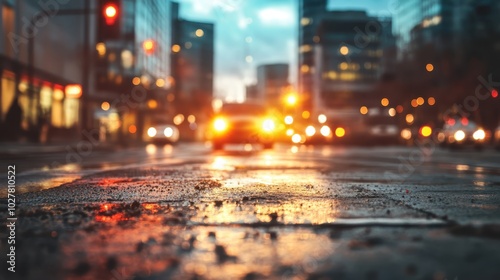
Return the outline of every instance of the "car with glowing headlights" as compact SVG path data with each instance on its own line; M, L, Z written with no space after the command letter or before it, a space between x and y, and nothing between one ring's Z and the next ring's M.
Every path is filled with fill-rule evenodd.
M255 103L228 103L223 105L219 113L215 115L211 122L209 134L212 142L212 146L214 150L218 150L223 149L225 144L240 144L247 143L263 145L264 149L269 149L273 148L277 135L278 124L276 119L268 113L265 106Z
M437 138L438 142L444 146L448 146L453 148L465 146L473 146L477 149L482 149L487 141L487 135L486 131L479 126L474 122L466 118L459 119L449 118L445 123L442 130L438 133Z
M173 144L178 142L180 134L178 129L175 125L171 124L159 124L151 126L147 129L147 135L149 142L157 144Z

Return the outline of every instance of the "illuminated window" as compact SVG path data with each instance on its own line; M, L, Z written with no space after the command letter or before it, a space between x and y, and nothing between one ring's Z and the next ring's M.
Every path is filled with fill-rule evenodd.
M312 50L312 46L310 45L304 45L300 47L299 50L300 53L311 52Z
M306 26L312 24L312 21L314 21L310 18L302 18L301 20L301 24L302 26Z

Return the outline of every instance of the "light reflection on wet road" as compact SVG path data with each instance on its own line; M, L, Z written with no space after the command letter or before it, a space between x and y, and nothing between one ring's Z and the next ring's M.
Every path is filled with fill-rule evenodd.
M500 242L489 238L500 230L500 199L498 194L500 183L500 160L491 153L435 151L425 156L425 161L410 160L419 150L401 147L362 148L278 146L274 151L261 151L252 147L234 146L225 151L211 152L210 147L202 144L182 144L178 146L151 146L127 149L120 152L92 154L79 165L72 164L51 168L20 160L15 163L23 169L18 176L20 196L19 215L24 217L18 231L28 248L52 247L48 260L34 263L29 261L41 257L37 250L21 250L33 272L54 269L56 278L75 279L192 279L307 279L336 278L400 279L417 276L425 279L440 275L450 278L474 278L474 271L483 270L486 279L495 279L499 272L491 269L500 256ZM480 256L481 262L468 261L467 266L455 265L471 254ZM40 158L39 162L61 159L64 155L51 154ZM462 231L469 223L479 227ZM431 258L438 247L441 257ZM28 274L27 279L36 279L36 274ZM466 242L470 238L476 238L474 243ZM493 228L481 228L491 224Z

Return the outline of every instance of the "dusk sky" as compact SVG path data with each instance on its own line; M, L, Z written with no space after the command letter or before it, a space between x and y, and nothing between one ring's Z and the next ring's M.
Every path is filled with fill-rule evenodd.
M215 95L229 101L243 101L245 90L245 84L256 83L255 70L258 65L272 63L287 63L291 64L290 83L296 83L297 46L298 0L180 0L181 6L181 17L185 19L206 22L212 22L216 24L215 69ZM370 14L388 16L393 12L392 5L396 0L330 0L328 8L332 10L358 9L367 10Z

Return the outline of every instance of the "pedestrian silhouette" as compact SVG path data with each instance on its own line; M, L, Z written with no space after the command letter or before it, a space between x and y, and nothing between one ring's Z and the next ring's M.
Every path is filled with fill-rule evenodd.
M22 109L19 104L17 95L12 102L11 106L10 106L6 116L5 123L6 132L8 140L18 140L21 135L21 131Z

